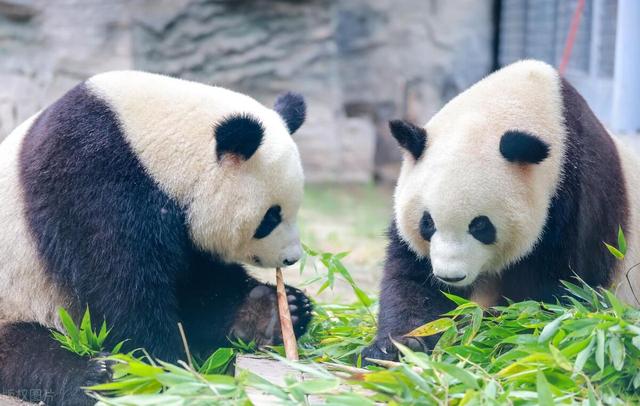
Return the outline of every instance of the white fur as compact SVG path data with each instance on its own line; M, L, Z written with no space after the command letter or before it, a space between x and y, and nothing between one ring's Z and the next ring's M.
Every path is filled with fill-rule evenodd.
M629 216L628 223L624 231L628 249L624 259L619 265L618 271L612 287L619 298L628 303L635 306L640 306L640 266L634 266L640 264L640 158L627 146L621 141L615 137L613 137L618 151L625 180L625 187L628 193ZM611 244L617 245L615 241L610 241Z
M561 169L564 158L566 134L563 123L560 78L552 67L541 62L523 61L509 66L485 78L449 102L426 124L427 146L421 159L416 162L408 153L404 161L395 194L395 215L400 235L419 256L430 256L435 276L451 277L465 275L465 279L454 285L465 286L473 283L481 273L498 273L507 266L528 254L533 248L542 233L551 199L561 178ZM506 130L521 130L534 134L550 145L550 156L538 165L521 165L508 162L499 151L500 139ZM472 219L481 215L489 217L497 230L497 242L486 246L468 234L468 226ZM422 238L419 231L420 220L424 211L428 211L434 220L437 230L430 243Z
M146 169L164 191L187 209L188 221L192 238L201 248L219 255L226 261L253 263L252 257L258 256L265 267L281 266L284 256L302 255L296 225L296 216L301 202L303 190L303 174L298 150L281 117L274 111L265 107L250 97L225 89L153 74L131 71L119 71L97 75L88 81L89 88L111 106L117 113L128 141ZM218 162L216 158L216 142L213 129L215 124L230 114L247 113L260 120L266 130L262 145L247 162L227 157ZM282 207L283 222L266 238L257 240L252 237L268 208L277 204Z
M24 216L24 203L19 174L19 151L23 138L37 116L33 116L15 129L0 145L0 231L0 291L0 321L36 321L46 325L55 326L57 318L55 312L57 307L68 307L65 294L46 275L36 253L35 244L29 233Z

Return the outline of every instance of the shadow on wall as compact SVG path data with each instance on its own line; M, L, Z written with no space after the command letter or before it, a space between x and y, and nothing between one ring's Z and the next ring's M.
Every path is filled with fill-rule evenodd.
M114 69L142 69L228 87L251 95L268 105L281 90L297 90L306 96L310 107L309 120L297 138L309 181L367 181L376 176L383 179L394 177L399 154L386 129L386 120L403 116L422 124L450 98L485 75L491 69L493 28L491 2L463 1L364 0L336 1L331 0L279 1L255 0L208 2L192 0L149 0L104 2L92 0L23 1L0 0L0 116L0 137L79 81L94 73Z

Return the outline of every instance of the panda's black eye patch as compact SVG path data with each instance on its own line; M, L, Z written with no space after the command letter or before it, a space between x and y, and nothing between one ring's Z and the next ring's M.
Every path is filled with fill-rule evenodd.
M254 236L257 239L261 239L266 237L281 223L282 219L281 212L281 208L278 204L269 208L265 214L260 224L256 230Z
M425 211L420 222L420 234L425 240L430 241L432 237L436 232L436 228L433 219L429 213Z
M473 219L470 223L468 228L468 232L476 239L482 243L487 245L492 244L496 241L496 231L495 227L487 216L478 216Z

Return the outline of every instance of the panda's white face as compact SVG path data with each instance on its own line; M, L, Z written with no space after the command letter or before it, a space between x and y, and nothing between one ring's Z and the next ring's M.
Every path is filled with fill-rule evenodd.
M239 262L268 267L284 266L298 260L302 254L296 224L296 218L303 194L303 174L298 150L291 134L303 123L305 106L302 98L291 94L277 100L275 110L269 109L248 96L225 89L143 72L125 71L106 73L92 77L87 84L93 92L107 102L117 113L128 141L145 168L162 189L185 208L189 230L194 243L203 250L213 253L226 262Z
M392 131L405 149L405 159L395 194L395 218L400 235L417 255L430 258L434 276L444 283L456 286L470 286L482 275L499 275L503 269L528 254L541 236L552 197L560 181L565 137L559 79L552 67L539 62L525 61L510 66L484 79L451 101L422 128L399 122L391 125Z
M191 207L192 217L190 221L194 240L200 242L206 249L221 255L226 261L246 263L262 267L280 267L290 265L298 261L302 253L296 221L303 194L303 173L297 149L283 124L279 123L273 130L266 124L265 139L250 160L237 162L235 156L223 157L220 162L221 169L220 180L216 192L202 191L210 196L202 200L203 206ZM265 141L270 137L279 138L283 145L270 145ZM276 129L280 135L268 133ZM220 234L226 238L219 238Z

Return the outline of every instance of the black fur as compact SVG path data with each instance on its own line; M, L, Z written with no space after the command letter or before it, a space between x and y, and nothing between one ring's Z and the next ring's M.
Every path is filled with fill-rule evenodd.
M21 175L28 223L47 274L68 296L73 316L78 319L85 306L89 306L95 323L105 319L112 330L107 348L126 338L125 351L142 347L161 360L174 361L185 356L176 323L183 321L193 352L205 355L226 344L240 309L245 308L250 292L262 284L253 278L239 265L223 263L213 255L198 251L190 240L182 207L160 190L148 175L127 143L116 116L104 102L92 95L85 85L79 85L40 115L26 136L21 151ZM87 399L77 387L94 366L86 360L73 357L53 342L47 329L41 326L20 324L0 329L0 393L17 389L50 390L56 395L47 405L80 404ZM309 320L306 309L301 308L296 331L303 333ZM295 301L308 300L300 291L294 291Z
M421 219L420 224L420 234L425 240L430 241L433 235L435 234L436 230L435 224L432 217L429 213L425 211Z
M448 290L462 296L464 292L448 288L443 284L438 282L431 271L431 264L428 258L419 258L399 236L395 222L392 222L388 232L389 242L386 252L383 277L381 284L381 290L378 320L378 330L375 342L363 352L363 358L388 359L394 359L398 356L396 348L392 343L391 339L407 345L416 350L426 350L435 346L435 339L431 337L420 339L410 339L403 337L403 335L454 308L453 303L442 294L440 290Z
M424 151L426 145L427 135L426 131L424 129L406 121L400 120L393 120L389 122L389 126L391 133L398 142L402 148L410 152L415 159L416 160L420 159Z
M269 208L265 214L260 224L256 230L254 236L257 239L261 239L266 237L282 222L281 207L278 205Z
M292 92L287 92L278 96L274 104L274 110L278 112L285 122L291 135L294 134L301 126L304 123L306 115L306 104L303 97L300 94Z
M592 286L609 286L615 273L616 260L603 246L602 241L615 241L618 224L625 228L628 216L628 203L620 160L613 141L584 100L568 82L562 81L564 119L567 127L566 156L563 165L563 178L551 203L541 240L528 256L504 270L496 288L501 296L517 301L528 299L553 302L566 293L559 280L571 280L574 272ZM364 357L391 359L398 356L388 337L399 338L419 325L433 320L452 308L452 303L441 294L443 288L463 297L469 297L473 288L462 290L434 285L431 265L427 259L420 260L399 237L396 227L392 224L381 290L379 324L376 341L364 352ZM429 338L420 341L427 349L433 346L435 339Z
M487 245L492 244L496 242L496 230L493 224L487 216L478 216L473 219L470 223L468 228L468 232L475 238L482 243Z
M219 161L226 153L247 160L253 155L262 143L265 129L258 119L246 114L238 114L227 117L215 126L214 130L216 141L216 156Z
M35 323L8 323L0 332L0 386L3 390L0 393L15 396L27 401L36 403L43 402L47 405L93 405L97 401L90 399L80 387L95 385L109 380L111 375L104 362L98 359L86 359L60 347L59 343L52 341L50 330ZM24 384L33 381L33 377L39 377L39 386L30 386ZM30 368L19 368L24 365Z
M529 164L538 164L547 158L549 154L549 146L537 137L528 133L516 130L509 130L502 136L500 144L500 153L510 162Z

